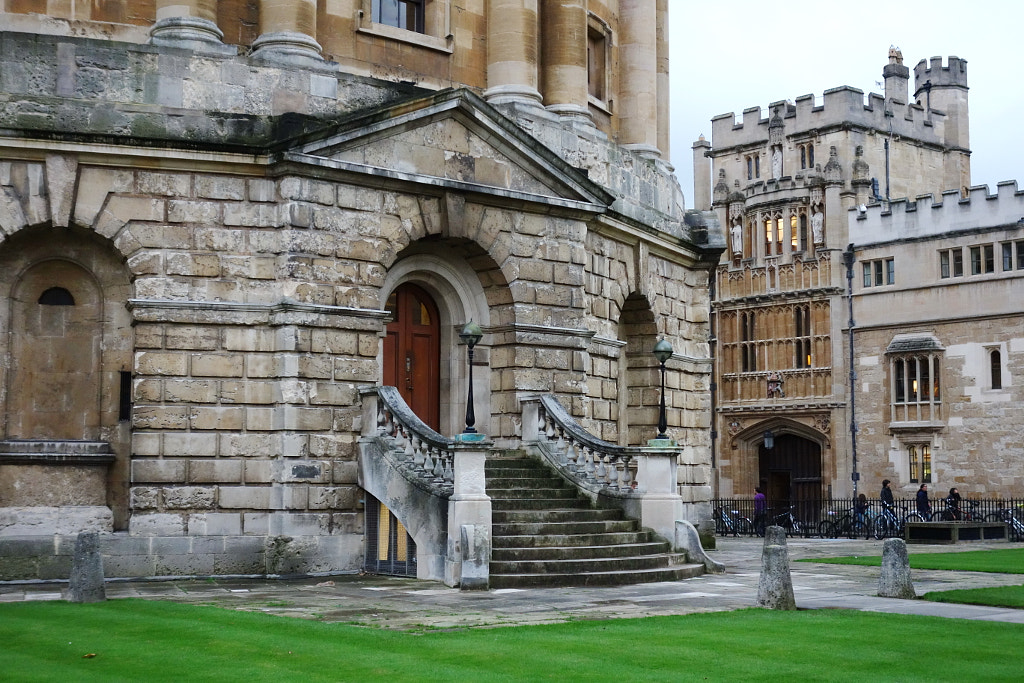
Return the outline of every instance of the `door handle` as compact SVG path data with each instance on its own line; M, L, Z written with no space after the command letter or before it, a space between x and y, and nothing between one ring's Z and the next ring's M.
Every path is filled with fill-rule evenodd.
M406 368L406 389L411 391L413 388L412 376L413 360L413 355L411 351L406 354L405 364Z

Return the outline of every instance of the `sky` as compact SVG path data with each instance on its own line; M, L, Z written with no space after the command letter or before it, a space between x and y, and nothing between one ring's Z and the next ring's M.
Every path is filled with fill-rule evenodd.
M972 185L988 185L992 192L999 181L1024 179L1024 78L1020 78L1024 57L1019 48L1024 32L1024 3L999 0L975 3L931 0L922 3L865 1L845 4L831 0L774 2L741 0L696 3L688 0L670 0L671 160L685 196L687 208L693 208L692 143L702 134L713 143L710 120L715 116L760 106L765 114L770 103L812 93L820 99L824 91L844 84L868 92L884 93L882 73L890 45L900 48L910 73L910 96L914 88L913 69L921 59L955 56L967 60Z

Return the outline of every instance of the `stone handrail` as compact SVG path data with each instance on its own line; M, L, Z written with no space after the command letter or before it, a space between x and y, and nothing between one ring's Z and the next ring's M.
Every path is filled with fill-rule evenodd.
M381 386L364 389L360 393L363 400L363 436L372 438L376 441L382 455L393 462L396 467L410 482L435 494L447 497L451 495L454 487L454 447L455 441L436 432L420 420L408 406L395 387Z
M640 449L620 446L593 436L577 423L553 395L541 395L523 399L523 442L534 444L548 461L580 488L593 494L630 495L637 487L637 459Z

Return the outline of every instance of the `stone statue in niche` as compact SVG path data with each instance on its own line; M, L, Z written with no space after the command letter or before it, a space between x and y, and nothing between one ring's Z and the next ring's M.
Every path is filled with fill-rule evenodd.
M823 226L824 216L820 206L820 205L814 207L814 211L811 217L811 223L813 239L815 245L824 245Z
M779 372L771 372L767 378L767 398L785 398L783 387L784 380Z
M731 245L733 254L736 256L742 255L743 249L743 243L742 224L741 220L737 219L733 223L730 229Z
M773 178L777 179L782 176L783 163L782 152L781 148L776 147L772 153L772 170Z

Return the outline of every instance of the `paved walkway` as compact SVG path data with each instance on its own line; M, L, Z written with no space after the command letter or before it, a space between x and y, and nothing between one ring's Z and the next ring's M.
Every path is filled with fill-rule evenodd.
M220 579L147 582L108 582L106 595L111 599L132 597L221 606L289 616L411 630L550 623L582 619L624 618L731 610L755 606L760 568L762 538L721 538L712 556L726 565L726 572L687 580L620 587L521 589L463 592L438 583L388 577L351 575L287 580ZM849 555L881 555L882 542L858 540L788 539L792 580L798 607L806 609L841 608L1007 622L1024 623L1024 611L877 597L879 568L798 562L794 560ZM961 588L1024 584L1024 575L911 570L917 594ZM0 584L0 602L61 599L60 584ZM986 543L951 546L909 546L909 554L1005 548L1007 544Z

